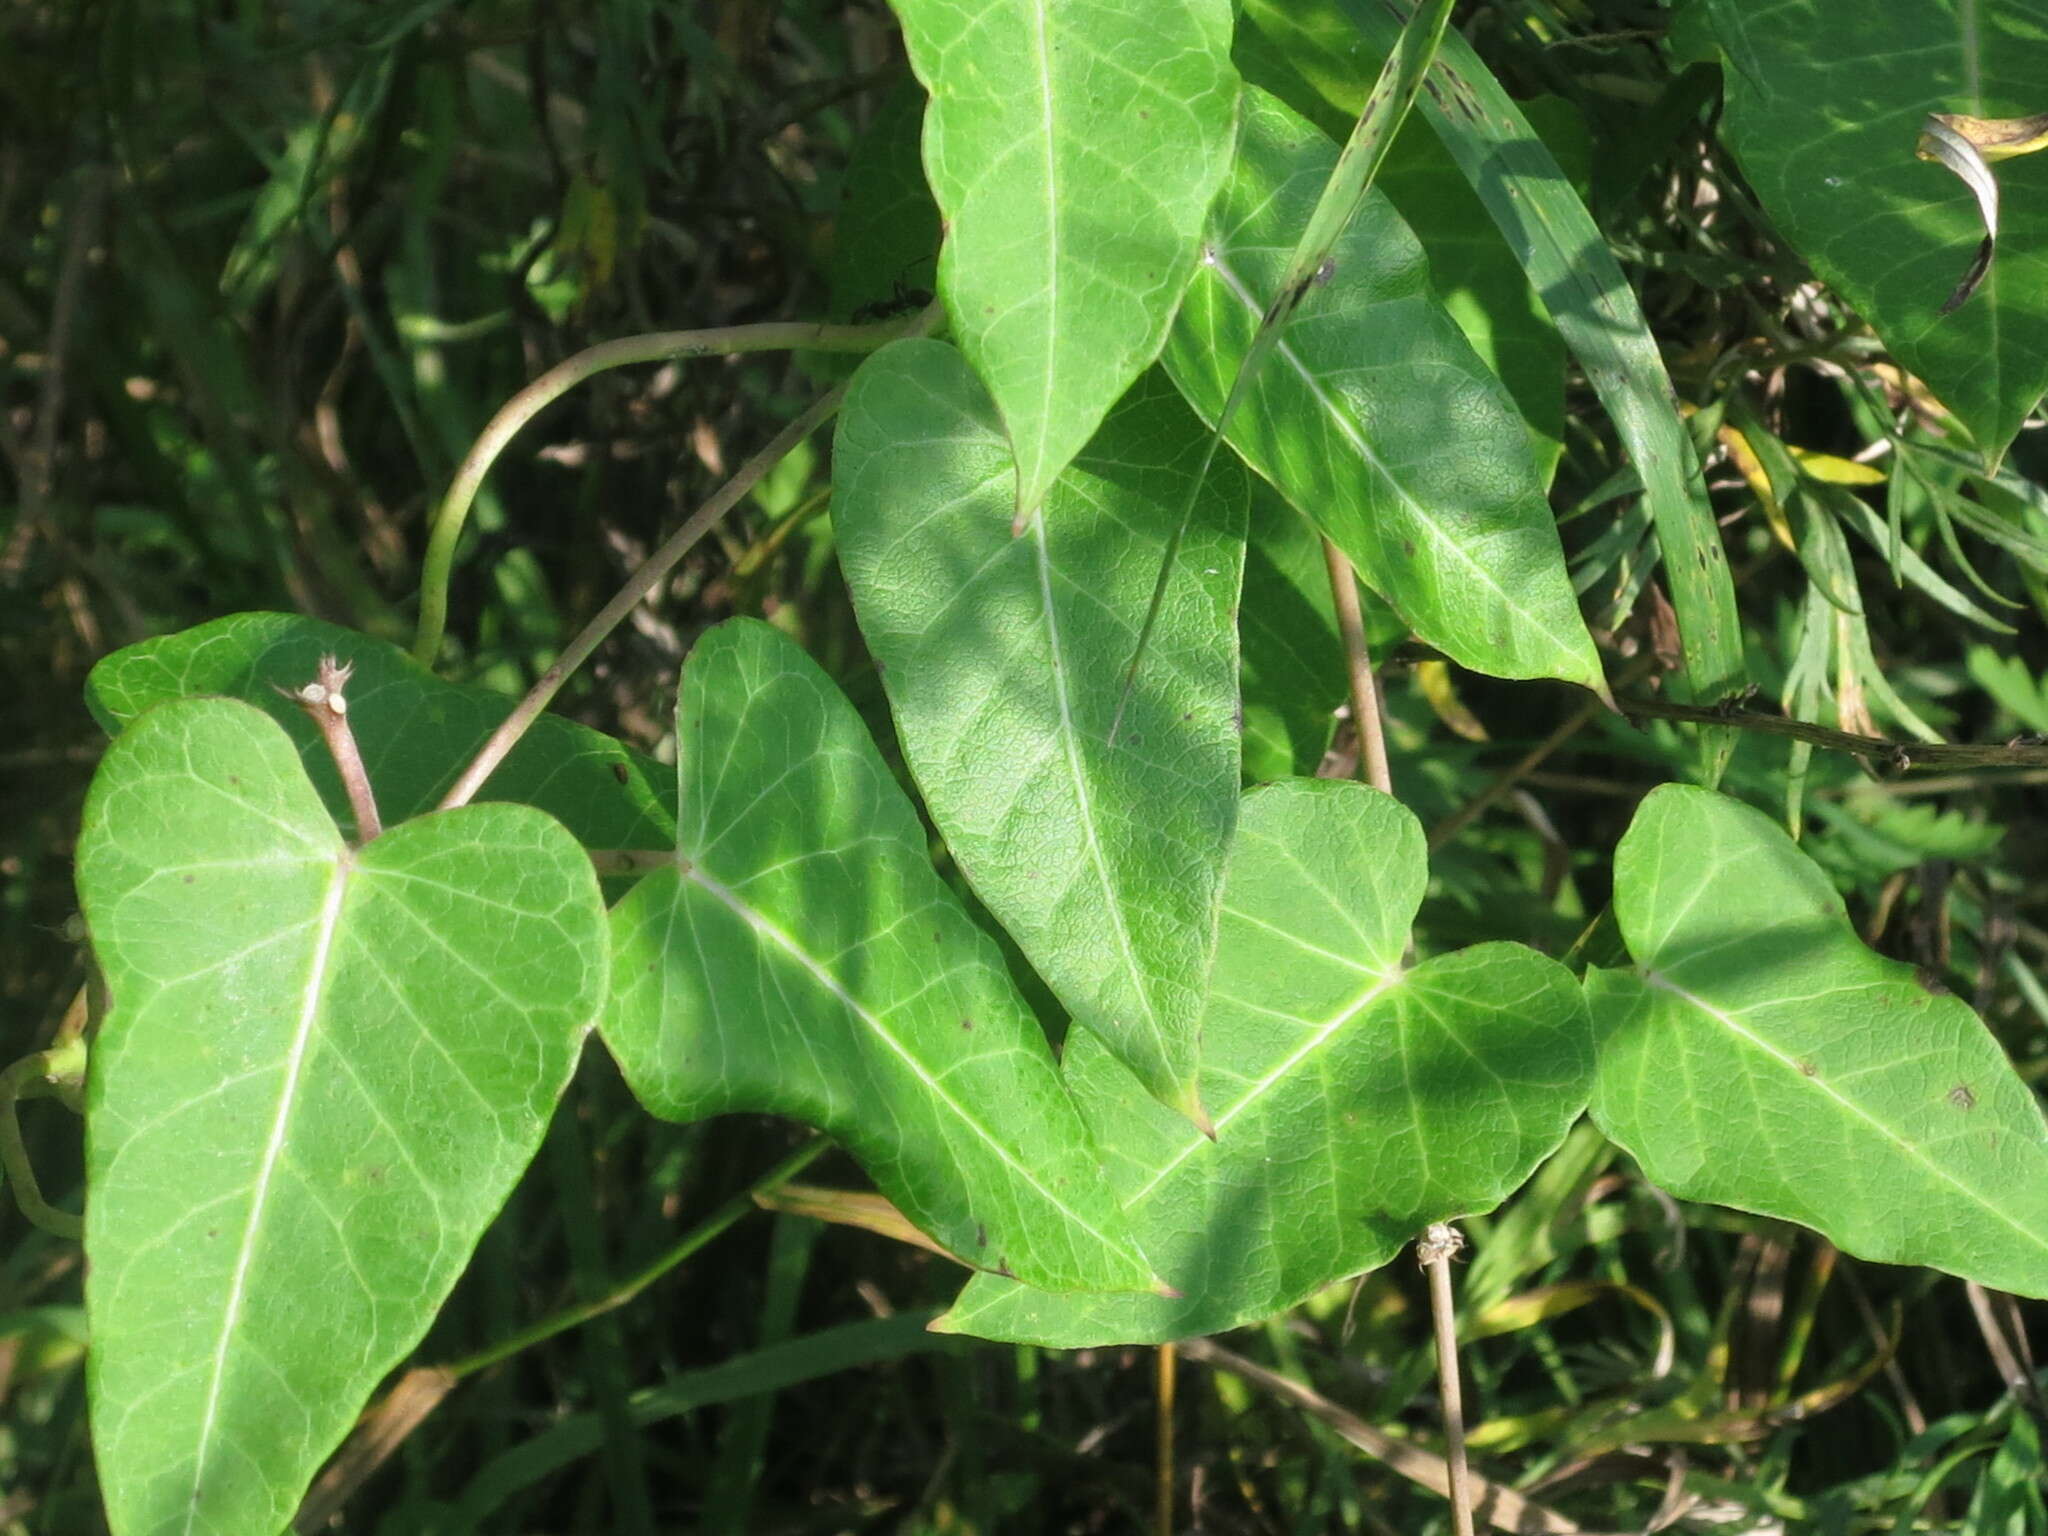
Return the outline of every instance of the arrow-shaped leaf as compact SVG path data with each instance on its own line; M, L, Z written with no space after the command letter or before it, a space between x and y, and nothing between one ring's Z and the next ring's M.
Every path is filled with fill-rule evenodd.
M931 95L924 137L924 166L948 229L938 277L954 334L993 397L1016 451L1015 511L1035 513L1054 480L1157 353L1197 258L1204 214L1230 160L1237 80L1228 58L1233 13L1226 0L895 0L913 66Z
M1050 493L1045 516L1012 537L1004 483L1011 458L988 398L955 350L933 341L896 342L864 363L842 411L835 449L835 530L860 623L882 671L911 770L963 873L1079 1022L1101 1036L1162 1101L1195 1115L1196 1030L1239 785L1235 616L1244 556L1246 481L1236 465L1220 465L1194 494L1206 440L1199 423L1160 374L1141 380ZM1152 595L1154 577L1192 496L1192 511L1145 667L1110 745L1121 685Z
M1638 972L1593 972L1586 981L1600 1047L1592 1114L1606 1134L1635 1154L1648 1176L1676 1194L1800 1221L1859 1257L1934 1266L2012 1291L2048 1295L2048 1122L1992 1036L1963 1002L1922 986L1910 966L1880 957L1860 943L1828 878L1762 813L1701 789L1667 784L1645 800L1616 854L1615 910Z
M677 867L650 874L612 912L615 994L600 1028L637 1095L652 1112L679 1122L737 1110L789 1114L839 1137L909 1219L963 1260L1056 1288L1142 1289L1155 1283L1103 1181L1090 1143L1040 1029L1011 984L999 954L929 864L925 832L850 704L793 642L759 622L733 621L704 635L686 665L677 720L682 823Z
M1422 249L1383 194L1371 193L1338 240L1327 291L1289 326L1226 434L1237 450L1343 549L1362 577L1429 642L1475 670L1508 677L1555 677L1603 689L1600 663L1581 617L1525 427L1505 390L1433 296ZM1164 356L1173 377L1209 422L1216 420L1303 223L1329 178L1338 154L1319 131L1262 91L1246 87L1238 160L1212 215L1206 263L1191 287Z
M319 1463L345 1434L377 1380L416 1344L537 1144L606 987L603 912L588 857L560 825L527 806L477 805L403 824L356 852L344 843L280 728L243 703L209 698L168 703L143 715L112 746L90 790L78 854L78 886L114 1006L92 1051L88 1105L87 1299L95 1453L116 1536L268 1536L283 1526Z
M988 1275L975 1278L939 1325L951 1331L1067 1347L1166 1340L1235 1327L1295 1304L1325 1284L1384 1262L1431 1222L1492 1209L1557 1146L1584 1105L1592 1066L1585 1009L1571 976L1556 963L1514 944L1487 944L1402 969L1402 957L1425 880L1424 838L1411 812L1375 790L1339 781L1295 780L1247 796L1230 864L1210 1007L1204 1021L1203 1093L1217 1120L1214 1142L1151 1101L1109 1054L1084 1037L1069 1048L1067 1074L1148 1254L1180 1296L1055 1296Z

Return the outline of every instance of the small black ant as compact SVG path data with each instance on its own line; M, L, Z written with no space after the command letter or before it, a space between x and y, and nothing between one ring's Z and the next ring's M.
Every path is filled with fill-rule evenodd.
M889 298L865 303L852 312L850 323L857 324L885 320L924 308L932 302L933 294L925 289L907 286L899 279L892 284L892 293Z

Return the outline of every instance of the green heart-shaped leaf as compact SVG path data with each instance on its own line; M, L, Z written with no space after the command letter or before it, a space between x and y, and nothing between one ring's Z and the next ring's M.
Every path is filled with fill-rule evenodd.
M529 807L483 804L404 823L357 851L344 843L283 732L256 710L228 699L174 701L143 714L112 746L93 781L78 850L78 888L114 1006L92 1050L88 1096L87 1303L94 1444L112 1527L121 1536L270 1533L284 1526L313 1473L350 1427L375 1382L416 1344L537 1145L605 989L604 915L588 857L556 822Z
M1638 971L1588 975L1600 1060L1591 1111L1604 1132L1635 1155L1649 1177L1678 1195L1791 1219L1818 1230L1846 1251L1883 1262L1931 1265L2018 1293L2048 1296L2048 1121L1992 1036L1963 1002L1923 987L1910 966L1878 956L1859 941L1828 878L1773 821L1749 807L1697 788L1667 784L1645 799L1616 854L1615 912Z
M938 1326L952 1331L1066 1347L1167 1340L1231 1328L1287 1308L1330 1282L1384 1262L1432 1222L1492 1209L1557 1146L1585 1103L1592 1063L1585 1008L1571 976L1556 963L1514 944L1486 944L1402 969L1410 923L1426 882L1423 836L1412 814L1391 798L1356 784L1308 779L1254 791L1246 797L1230 863L1210 1006L1204 1021L1203 1093L1217 1120L1214 1142L1148 1099L1108 1053L1084 1037L1068 1052L1067 1074L1147 1253L1179 1296L1056 1296L992 1276L976 1277Z

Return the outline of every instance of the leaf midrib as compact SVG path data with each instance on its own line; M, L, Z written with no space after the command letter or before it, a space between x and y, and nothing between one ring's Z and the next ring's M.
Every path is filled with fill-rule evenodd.
M1580 661L1574 639L1560 636L1541 618L1527 610L1494 580L1483 565L1475 561L1439 527L1399 476L1376 454L1371 445L1327 395L1313 371L1284 336L1277 339L1273 350L1285 359L1315 403L1354 452L1389 489L1433 546L1446 551L1482 585L1493 592L1508 611L1521 617L1565 657ZM1250 314L1257 315L1261 311L1251 299L1251 290L1228 261L1229 251L1220 249L1210 266Z
M909 1069L934 1100L942 1104L1004 1164L1057 1211L1111 1252L1124 1252L1130 1245L1115 1243L1041 1181L1033 1171L1022 1163L972 1114L944 1086L876 1014L870 1011L829 969L772 920L702 868L692 865L681 871L682 879L699 887L730 910L753 931L783 951L855 1017Z
M1231 1105L1214 1118L1214 1131L1219 1138L1233 1120L1241 1115L1387 992L1401 982L1404 972L1378 976L1373 984L1350 1000L1268 1073L1251 1084ZM1197 1131L1184 1140L1181 1146L1126 1203L1127 1210L1135 1211L1176 1168L1197 1152L1214 1143Z
M334 860L317 925L317 937L311 963L301 995L298 1021L287 1056L277 1109L262 1154L232 1278L226 1292L194 1457L193 1496L187 1506L184 1536L191 1536L200 1510L199 1492L204 1489L229 1349L247 1292L248 1276L278 1164L282 1157L307 1063L311 1043L332 968L333 952L355 859L344 849Z
M1738 1016L1720 1009L1670 979L1668 975L1645 967L1639 972L1645 984L1670 995L1695 1008L1799 1076L1799 1080L1830 1099L1941 1181L1967 1197L1971 1202L2021 1236L2034 1247L2048 1254L2048 1237L2020 1223L1968 1183L1963 1182L1906 1137L1839 1092L1828 1079L1806 1076L1795 1057L1783 1052L1745 1026Z
M1103 891L1116 948L1161 1065L1170 1061L1166 1032L1147 988L1124 917L1123 905L1100 842L1098 821L1081 758L1068 681L1073 672L1066 657L1052 587L1052 563L1045 526L1046 518L1041 513L1032 523L1042 613L1051 664L1051 680L1059 711L1059 737L1067 772L1074 794L1089 862Z

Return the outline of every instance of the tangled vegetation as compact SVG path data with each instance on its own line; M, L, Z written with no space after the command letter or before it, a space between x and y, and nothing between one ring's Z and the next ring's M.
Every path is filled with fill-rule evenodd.
M0 640L9 679L0 1077L0 1533L91 1533L1427 1531L1516 1530L2047 1533L2036 1332L2048 1286L2048 433L2048 5L2032 0L1613 0L1157 0L1137 6L922 0L325 0L293 6L25 0L0 44Z

